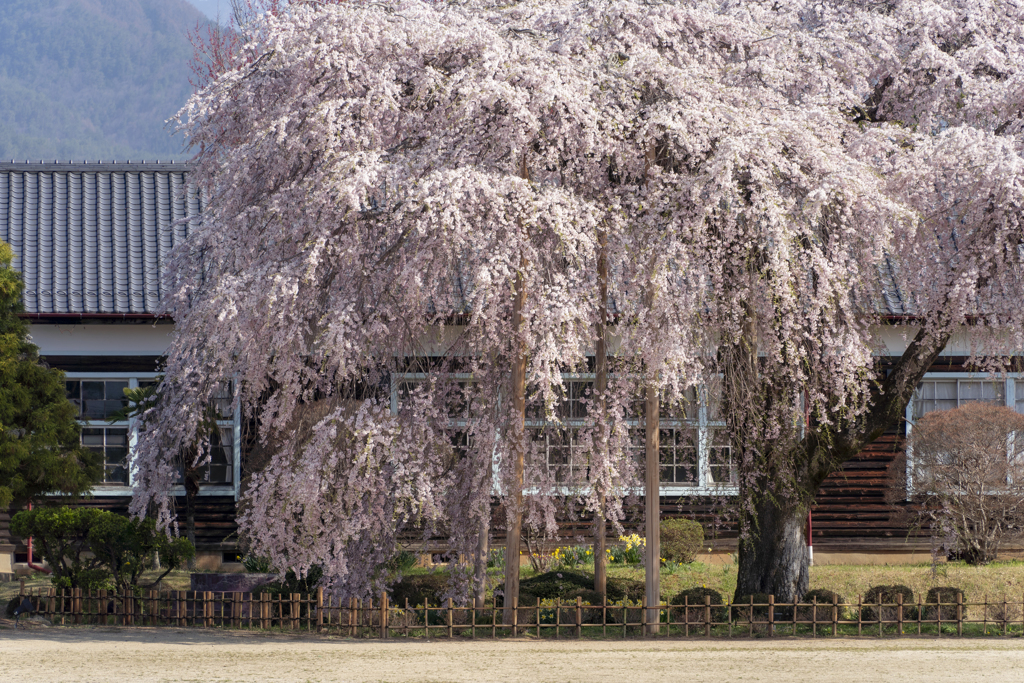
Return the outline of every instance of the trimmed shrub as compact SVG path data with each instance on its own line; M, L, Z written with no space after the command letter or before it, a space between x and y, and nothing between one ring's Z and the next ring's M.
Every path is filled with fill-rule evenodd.
M703 546L704 542L704 534L703 527L697 522L687 519L667 519L660 522L660 548L662 557L668 562L685 563L692 563Z
M737 597L733 604L733 619L739 621L760 621L767 622L767 605L769 596L766 594L754 593ZM753 608L750 607L753 602Z
M670 613L672 622L685 621L691 624L702 624L704 620L704 613L705 597L709 598L710 604L720 606L711 608L711 621L716 622L723 622L728 621L728 608L722 607L724 603L722 595L716 590L704 587L694 587L680 592L669 601L669 605L689 605L680 609L671 609Z
M431 573L427 574L405 576L391 588L390 602L397 607L404 607L406 598L410 607L425 606L423 605L441 606L441 596L447 588L448 578L445 573Z
M645 594L645 584L641 581L620 577L609 577L606 584L609 601L628 600L638 602L643 601Z
M571 571L551 571L520 581L520 605L525 605L525 595L534 596L542 600L574 600L577 595L584 596L584 590L593 604L601 604L600 595L593 590L594 580L592 575ZM607 598L609 602L624 600L642 600L644 593L644 582L618 577L609 577L606 582Z
M833 603L839 603L836 618L842 621L846 616L846 608L841 605L846 601L841 595L826 589L815 589L809 591L800 599L800 603L811 603L797 608L797 620L802 621L816 621L820 623L832 623L832 609ZM813 605L817 602L817 608Z
M881 585L872 587L864 594L861 616L864 621L871 621L896 622L898 617L898 609L896 605L899 595L903 596L903 620L916 619L916 607L913 590L906 586L897 584L895 585ZM880 602L882 606L880 611L878 606Z
M963 591L955 587L934 587L929 589L925 599L924 611L922 616L923 620L938 620L941 615L941 621L957 621L957 597L964 595ZM967 618L967 607L962 606L962 617ZM961 597L961 602L966 601Z

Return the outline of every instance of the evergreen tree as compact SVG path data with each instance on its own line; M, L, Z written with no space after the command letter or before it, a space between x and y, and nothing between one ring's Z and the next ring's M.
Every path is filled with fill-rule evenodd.
M63 373L40 362L38 348L29 341L27 324L16 315L21 307L22 278L12 267L13 253L9 245L0 241L0 508L22 504L39 495L51 492L77 494L87 490L98 476L100 465L96 455L80 446L79 428L75 420L75 408L66 398Z

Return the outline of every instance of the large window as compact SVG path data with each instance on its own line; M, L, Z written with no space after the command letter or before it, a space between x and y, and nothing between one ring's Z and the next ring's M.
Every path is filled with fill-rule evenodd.
M955 409L970 402L986 402L995 405L1008 407L1024 415L1024 379L1020 379L1020 373L1010 373L1004 377L988 378L964 377L962 373L929 373L918 386L911 401L906 410L907 436L912 432L914 422L930 412ZM908 447L907 454L907 487L908 495L913 492L913 451Z
M947 378L926 378L918 387L914 395L913 416L915 420L930 412L954 409L969 402L985 402L997 405L1007 405L1007 388L1005 380L990 380ZM1024 403L1016 402L1023 408Z
M97 483L97 492L107 495L130 495L134 477L129 460L137 439L135 419L122 419L124 410L128 407L124 389L144 387L157 384L156 374L99 376L95 373L68 373L66 388L68 398L77 408L83 446L103 456L102 477ZM238 477L238 411L232 407L232 386L226 382L214 396L217 428L209 440L210 461L200 469L201 495L237 495Z
M661 414L659 469L662 495L735 495L738 491L738 469L725 432L725 422L720 420L709 389L690 390L681 404L671 405L663 403ZM585 425L592 408L593 374L566 374L563 379L562 393L553 409L556 420L546 420L544 408L538 401L527 405L526 426L533 436L534 446L556 482L580 484L586 481L589 461L588 446L579 439L579 429ZM392 408L396 411L408 399L416 384L426 380L426 375L410 373L394 377L392 384ZM630 422L636 456L642 460L644 437L641 418L644 404L639 400L634 403L635 418ZM465 425L472 412L462 399L456 399L450 411L451 425L457 428ZM469 376L457 376L462 383L470 382Z

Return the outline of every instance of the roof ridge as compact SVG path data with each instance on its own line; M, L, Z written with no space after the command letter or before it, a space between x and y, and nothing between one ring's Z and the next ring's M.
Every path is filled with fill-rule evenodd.
M189 162L160 160L124 161L70 161L64 162L56 160L52 161L12 161L0 161L0 171L15 172L153 172L157 171L176 172L187 172L190 166Z

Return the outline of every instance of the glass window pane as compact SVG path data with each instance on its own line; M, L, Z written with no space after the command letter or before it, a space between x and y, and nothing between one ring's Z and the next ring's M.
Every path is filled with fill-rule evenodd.
M1024 380L1016 380L1015 387L1015 408L1018 413L1024 413Z

